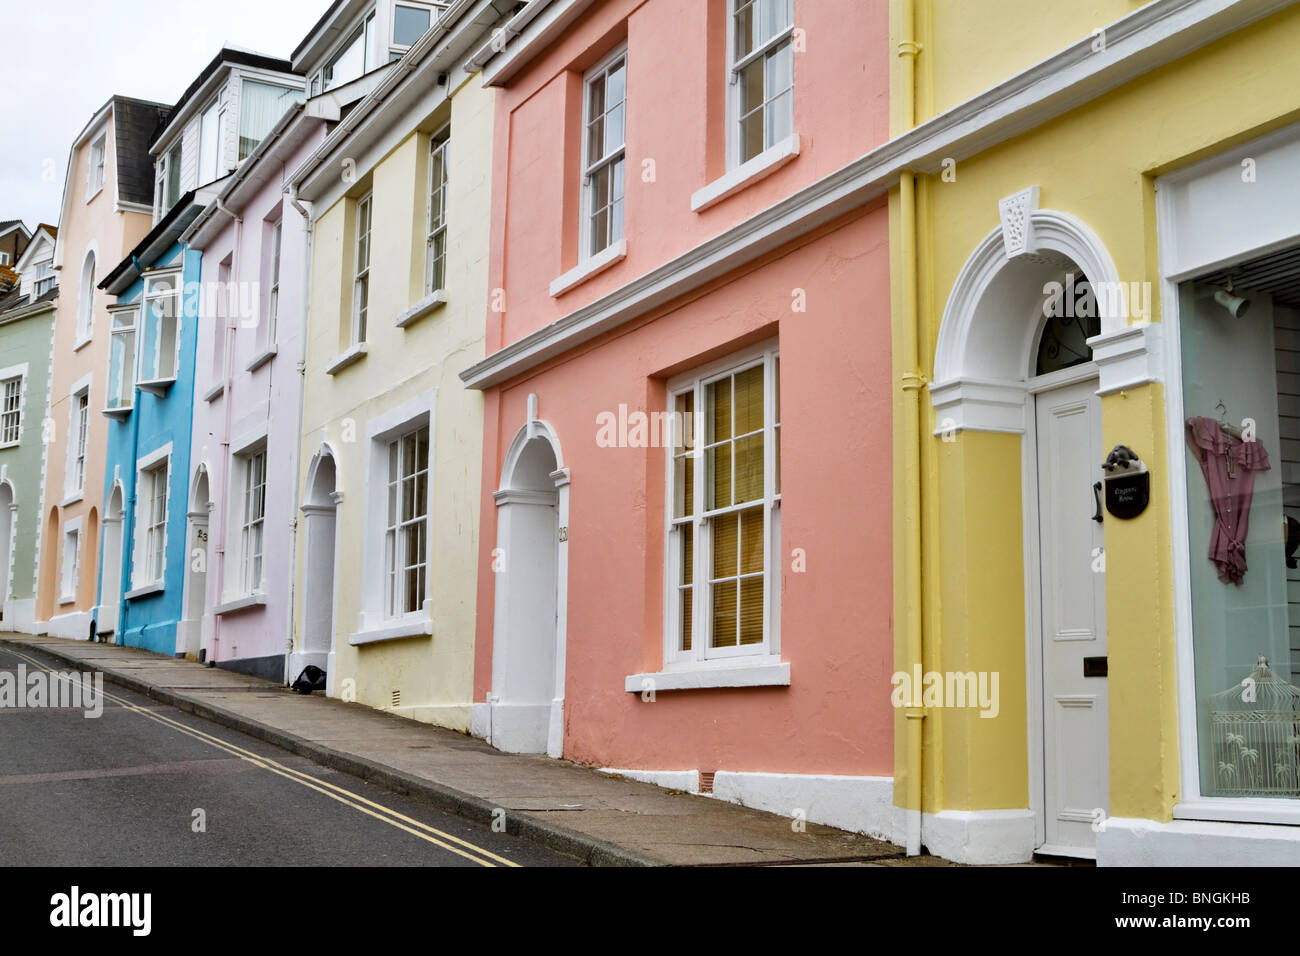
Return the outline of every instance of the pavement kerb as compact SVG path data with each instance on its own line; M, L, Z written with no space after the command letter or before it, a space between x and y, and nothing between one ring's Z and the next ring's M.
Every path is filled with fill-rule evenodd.
M345 773L474 822L491 826L496 806L483 798L355 755L339 751L216 706L99 665L107 681L125 689L279 747L334 770ZM594 866L665 866L666 862L636 851L530 815L525 810L506 814L506 832L537 845ZM0 639L0 645L46 655L66 664L84 667L86 661L45 644L36 645Z

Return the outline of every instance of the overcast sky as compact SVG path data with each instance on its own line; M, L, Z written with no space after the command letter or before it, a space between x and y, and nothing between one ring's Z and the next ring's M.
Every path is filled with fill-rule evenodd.
M4 124L0 136L0 220L22 218L31 230L39 221L57 223L70 142L111 95L119 94L173 104L224 44L287 58L328 7L331 0L0 0L0 23L5 24L5 49L0 58L0 90L4 90Z

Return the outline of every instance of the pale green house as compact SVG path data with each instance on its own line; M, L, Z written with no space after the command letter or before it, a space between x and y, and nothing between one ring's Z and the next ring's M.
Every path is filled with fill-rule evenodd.
M53 266L55 228L41 225L17 265L18 282L0 293L0 589L0 631L32 631L35 614L36 570L40 534L49 415L48 411L53 329L59 294Z

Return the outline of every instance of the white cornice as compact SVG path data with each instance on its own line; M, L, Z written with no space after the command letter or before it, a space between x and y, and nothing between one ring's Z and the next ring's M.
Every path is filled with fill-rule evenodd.
M1106 51L1094 53L1091 35L1023 72L903 134L792 195L601 298L508 345L460 373L466 386L481 389L497 385L784 245L834 219L885 195L903 172L938 173L945 159L963 160L1024 133L1138 77L1292 4L1297 0L1156 0L1106 28Z

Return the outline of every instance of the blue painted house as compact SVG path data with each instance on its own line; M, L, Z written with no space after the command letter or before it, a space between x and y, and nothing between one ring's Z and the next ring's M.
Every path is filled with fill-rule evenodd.
M187 562L187 490L201 278L201 256L176 240L203 208L192 192L184 197L101 286L118 300L110 309L111 331L108 405L103 413L110 418L104 491L105 515L97 622L102 629L116 632L115 642L172 655L176 650L178 625L183 615L183 592Z
M96 622L100 633L112 632L112 642L177 656L197 654L198 623L188 602L205 591L206 540L191 540L191 534L205 536L206 517L191 523L191 461L196 356L200 334L224 334L228 310L246 300L219 275L202 276L202 254L182 242L184 233L285 113L304 98L305 79L287 61L229 47L220 51L186 90L150 143L154 164L154 227L99 286L117 299L110 307L110 350L104 416L110 419L103 489L103 531Z

